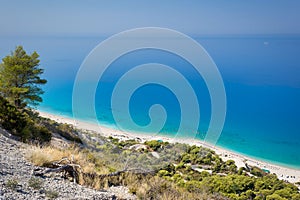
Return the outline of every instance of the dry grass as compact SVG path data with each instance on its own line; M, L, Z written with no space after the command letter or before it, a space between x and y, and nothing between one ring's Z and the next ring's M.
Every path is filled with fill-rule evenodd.
M52 162L61 160L63 158L67 158L71 160L72 160L72 162L80 165L84 173L95 173L99 174L104 173L108 173L108 169L99 167L101 165L102 165L98 160L94 158L94 154L92 152L86 151L81 151L76 147L73 146L67 149L62 150L60 149L54 148L50 146L41 147L35 146L31 146L28 150L27 156L26 156L29 161L38 166L44 166L48 163L52 163Z
M28 150L27 155L26 153L26 158L35 165L40 166L46 166L50 163L61 160L63 158L67 158L76 164L80 165L83 173L88 174L106 174L110 173L109 168L104 165L101 161L101 159L97 158L95 154L87 150L81 150L74 146L72 146L66 149L60 149L49 146L40 147L38 146L31 146ZM79 180L79 184L84 185L98 189L103 188L107 188L109 181L105 179L100 180L97 176L93 177L86 176L84 177L80 173Z

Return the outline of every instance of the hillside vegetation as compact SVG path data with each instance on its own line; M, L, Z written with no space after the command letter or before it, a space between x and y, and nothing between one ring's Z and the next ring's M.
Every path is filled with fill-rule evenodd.
M262 170L256 167L243 168L237 169L234 161L230 160L223 162L221 158L212 150L202 147L176 143L175 144L159 141L148 141L142 144L134 140L124 140L120 141L116 138L106 138L100 136L98 142L91 144L89 149L76 146L72 146L66 150L55 149L49 146L42 148L36 147L32 149L29 154L29 159L37 165L46 166L51 162L59 160L64 157L73 158L73 163L77 163L82 167L79 178L79 183L97 189L106 188L111 186L122 185L127 186L133 194L136 194L139 199L228 199L245 200L249 199L262 200L271 200L275 199L288 200L296 200L300 199L300 195L298 189L295 185L279 180L275 175L266 173ZM85 142L90 143L87 139Z

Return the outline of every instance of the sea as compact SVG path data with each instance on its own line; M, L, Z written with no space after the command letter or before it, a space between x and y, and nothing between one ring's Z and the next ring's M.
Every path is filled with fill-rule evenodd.
M205 49L216 65L223 80L226 93L226 116L224 126L216 145L223 148L257 159L292 168L300 169L300 35L199 35L191 37ZM36 108L42 111L65 116L73 117L72 98L74 82L79 69L87 55L99 44L110 36L25 36L21 37L13 36L1 36L0 41L0 54L1 58L9 54L18 45L22 45L28 53L36 51L40 54L40 66L45 70L42 76L49 81L44 87L43 102ZM112 94L116 85L123 75L130 70L139 65L150 63L159 63L173 68L186 78L194 91L196 95L201 116L197 128L196 139L204 140L211 118L212 108L210 94L203 78L187 60L173 53L157 49L146 48L129 52L115 59L103 74L100 80L96 83L97 87L94 97L95 110L97 118L93 119L89 112L80 119L93 122L97 121L102 125L134 131L139 131L129 125L128 117L116 122L113 113L121 111L114 110L111 102ZM151 128L143 130L143 134L151 134L171 136L176 135L180 125L182 112L178 95L166 86L152 83L139 86L131 95L128 108L132 121L142 127L147 127L151 120L149 113L150 108L154 105L161 105L164 109L166 116L165 122L158 133L152 132ZM185 131L189 131L188 125Z

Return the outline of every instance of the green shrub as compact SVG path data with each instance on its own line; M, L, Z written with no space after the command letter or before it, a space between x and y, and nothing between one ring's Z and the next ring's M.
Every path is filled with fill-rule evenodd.
M161 177L165 176L169 176L170 174L171 173L166 170L160 170L158 173L159 176Z
M5 185L6 185L6 187L12 190L16 190L16 189L18 185L18 181L15 179L11 179L7 181Z
M277 194L271 194L273 195L268 195L266 198L266 200L285 200L287 199L283 198Z
M186 153L184 153L181 160L182 163L190 163L191 162L190 155Z
M2 127L13 134L17 136L21 136L20 134L22 130L23 130L27 123L24 114L21 113L16 107L12 105L6 100L2 97L0 95L0 123Z
M71 126L67 124L61 124L49 119L39 117L36 119L38 123L45 127L51 132L56 133L68 140L71 141L81 144L83 143L79 136L78 135L77 130L75 129Z
M40 179L32 177L31 177L28 182L28 186L36 190L38 190L42 188L43 184L43 183Z
M245 168L243 167L241 167L239 168L237 173L239 174L237 175L242 175L244 172Z
M296 193L292 194L292 200L299 200L300 198L300 193L296 194L294 194Z
M45 193L47 198L51 199L55 199L58 198L59 194L58 192L51 190L46 190Z
M126 147L129 147L133 145L138 144L138 142L136 140L132 139L130 140L126 140L118 142L114 142L121 148Z
M37 126L35 122L35 116L29 113L33 113L29 110L19 110L14 106L10 104L7 100L0 96L0 124L1 126L12 134L20 138L22 142L27 142L36 141L40 143L47 142L51 140L51 134L47 128L43 126Z
M152 150L156 151L160 148L162 147L163 143L163 142L155 140L151 140L153 141L146 141L144 144L149 146Z
M184 164L186 163L182 162L178 163L180 164L176 164L178 165L174 168L177 170L184 168Z
M256 176L259 177L263 177L265 175L267 174L263 171L263 170L259 168L254 166L255 167L252 167L250 172L251 174Z
M70 141L73 141L77 143L81 143L82 145L82 140L75 134L73 134L77 131L73 129L74 128L67 124L59 124L56 128L57 133L59 134L66 139Z

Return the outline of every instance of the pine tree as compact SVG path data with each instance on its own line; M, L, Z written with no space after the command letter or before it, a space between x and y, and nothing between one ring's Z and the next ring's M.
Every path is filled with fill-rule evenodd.
M30 55L28 55L22 46L17 46L14 52L2 59L2 63L0 65L0 94L7 99L18 108L23 108L30 104L34 106L38 105L38 103L42 101L41 95L43 94L43 90L39 86L44 84L47 82L45 79L41 79L40 76L44 70L38 67L40 62L38 53L34 52Z

